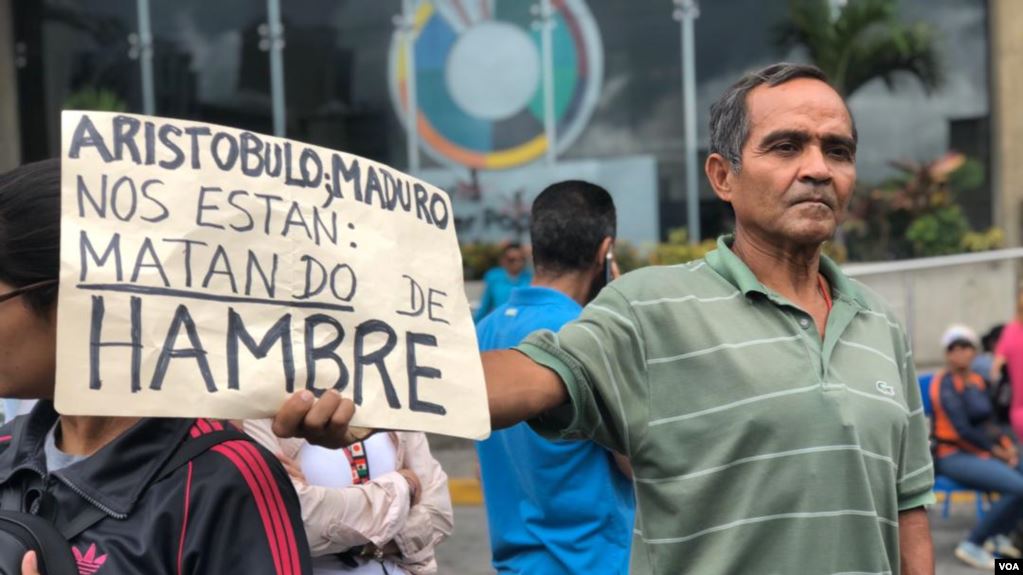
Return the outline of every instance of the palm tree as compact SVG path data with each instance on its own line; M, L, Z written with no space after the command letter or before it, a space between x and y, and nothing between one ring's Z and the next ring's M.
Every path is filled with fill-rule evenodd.
M897 0L849 0L835 13L835 0L789 0L791 19L779 29L778 42L784 48L803 46L815 64L824 71L843 96L848 97L874 78L881 78L889 89L893 89L894 76L901 72L909 73L917 79L928 94L941 85L943 76L934 38L934 30L926 23L903 24L897 18Z

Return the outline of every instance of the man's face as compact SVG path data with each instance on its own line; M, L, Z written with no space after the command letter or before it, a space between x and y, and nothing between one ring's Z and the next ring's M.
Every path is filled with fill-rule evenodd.
M972 344L966 343L953 343L948 349L946 353L947 364L949 368L957 370L967 370L971 365L973 360L976 356L976 349Z
M501 264L508 274L512 276L516 276L525 268L525 255L522 249L516 248L509 248L503 254L501 260Z
M840 96L825 83L812 79L796 79L774 87L760 85L748 94L746 103L750 122L750 132L742 150L742 164L739 173L729 170L716 190L719 196L733 205L739 227L776 243L795 245L818 244L831 238L843 216L855 184L855 145L851 118Z

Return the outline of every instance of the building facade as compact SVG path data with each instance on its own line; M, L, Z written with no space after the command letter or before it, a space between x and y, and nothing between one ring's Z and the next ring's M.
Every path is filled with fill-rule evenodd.
M455 198L460 231L467 239L521 237L526 206L547 181L564 177L581 177L603 182L625 205L623 232L636 241L653 241L686 222L685 148L680 30L672 0L550 0L551 14L544 14L545 1L491 0L303 0L0 0L0 167L59 155L60 109L111 109L199 120L283 136L358 154L410 171L449 190ZM891 160L929 161L950 150L961 151L986 167L985 184L961 200L974 227L1002 224L1012 244L1018 244L1023 195L1023 163L1011 161L1023 145L1023 112L1011 101L1023 82L1023 10L1017 0L900 0L900 19L934 27L946 80L930 94L911 77L896 75L890 87L878 79L849 97L860 133L859 178L867 186L892 177ZM778 29L788 18L788 1L720 0L701 3L695 31L697 165L702 229L709 236L728 228L729 210L715 200L703 176L709 104L742 72L779 60L807 61L805 51L780 47Z

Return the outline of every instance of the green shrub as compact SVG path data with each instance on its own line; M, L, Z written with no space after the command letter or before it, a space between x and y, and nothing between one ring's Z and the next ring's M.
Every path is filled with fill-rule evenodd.
M473 280L480 280L487 271L498 265L503 249L503 244L479 242L461 244L464 279L468 281Z
M110 90L89 87L80 90L69 95L64 104L64 109L73 110L101 111L116 112L123 112L127 110L127 105Z

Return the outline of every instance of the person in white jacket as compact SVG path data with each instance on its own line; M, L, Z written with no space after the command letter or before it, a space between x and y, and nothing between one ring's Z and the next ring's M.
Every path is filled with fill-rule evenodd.
M319 575L349 573L381 575L426 575L438 572L433 548L453 532L453 516L446 474L431 453L425 434L417 432L381 432L347 448L329 449L312 445L301 439L282 439L272 433L270 420L244 421L244 430L280 458L291 476L300 500L304 525L314 559L314 572Z

